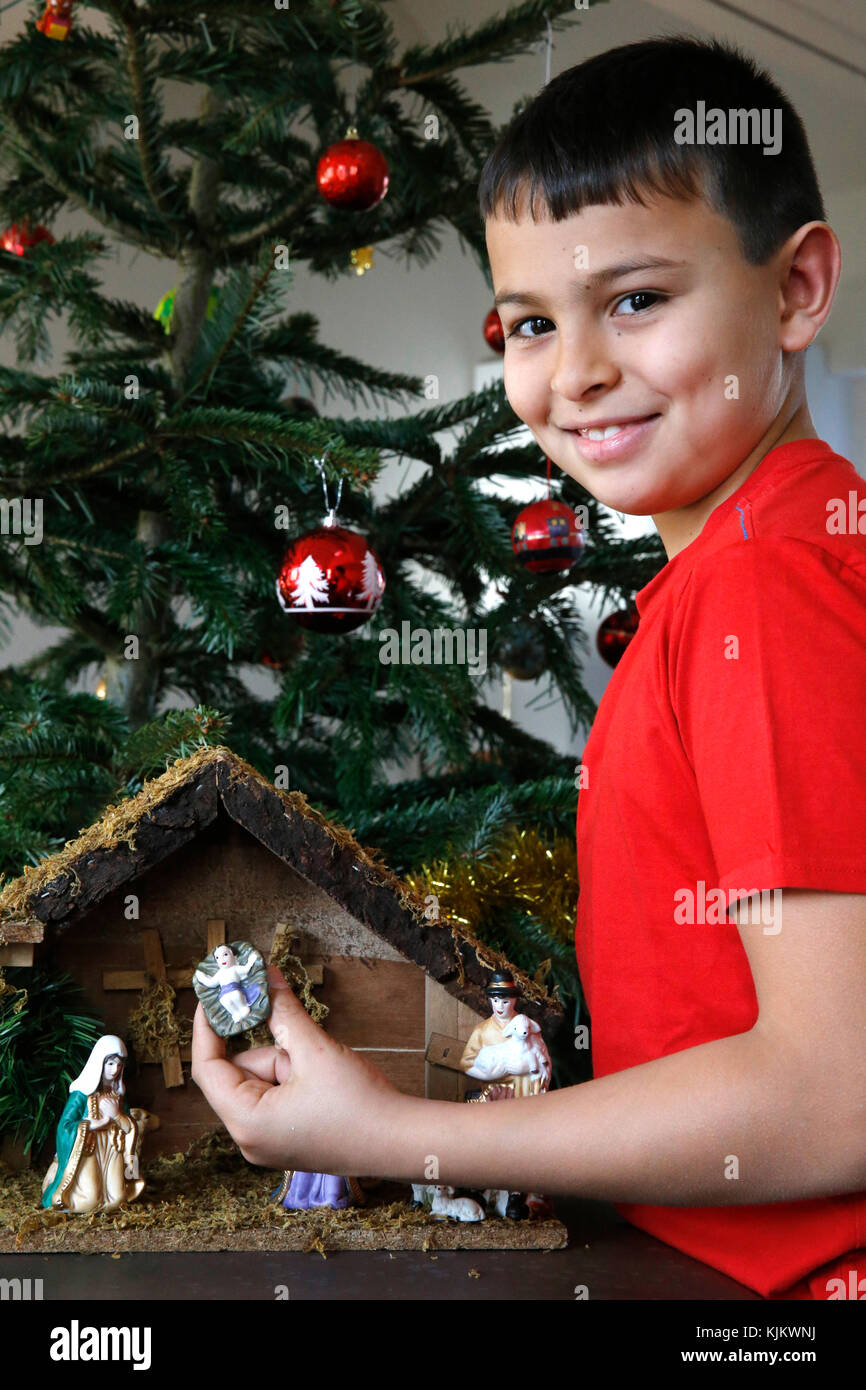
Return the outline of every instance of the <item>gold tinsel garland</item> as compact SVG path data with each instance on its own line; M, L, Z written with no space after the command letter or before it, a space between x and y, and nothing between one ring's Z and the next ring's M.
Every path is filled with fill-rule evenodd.
M558 940L569 945L573 940L578 887L575 844L571 837L555 836L548 842L535 830L511 826L505 831L493 850L483 856L463 856L456 859L440 860L405 878L420 895L436 895L440 912L474 934L484 937L484 926L502 909L516 906L525 908ZM540 969L550 964L542 961Z
M0 1001L7 995L19 996L17 1002L12 1005L12 1012L16 1014L20 1012L26 1004L28 997L28 993L27 989L21 989L9 983L6 978L4 968L0 966Z

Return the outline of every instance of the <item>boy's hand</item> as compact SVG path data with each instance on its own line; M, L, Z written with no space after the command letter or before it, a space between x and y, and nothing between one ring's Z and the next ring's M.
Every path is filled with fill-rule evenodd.
M228 1061L224 1041L212 1031L200 1004L195 1014L192 1050L192 1077L223 1122L248 1161L263 1167L349 1174L375 1172L377 1152L384 1158L388 1129L402 1096L380 1069L343 1044L337 1043L312 1021L275 966L268 966L268 983L272 996L272 1012L268 1023L277 1046L249 1050Z

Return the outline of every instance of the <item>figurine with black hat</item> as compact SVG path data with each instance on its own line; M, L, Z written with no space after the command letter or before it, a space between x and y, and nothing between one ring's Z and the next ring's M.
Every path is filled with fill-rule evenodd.
M510 971L496 970L492 975L485 991L491 1006L491 1016L474 1029L465 1046L459 1066L466 1074L487 1082L477 1101L485 1102L536 1095L548 1089L551 1075L550 1058L538 1024L516 1008L521 994ZM546 1215L550 1212L549 1200L539 1194L507 1193L490 1190L485 1195L501 1214L513 1219Z

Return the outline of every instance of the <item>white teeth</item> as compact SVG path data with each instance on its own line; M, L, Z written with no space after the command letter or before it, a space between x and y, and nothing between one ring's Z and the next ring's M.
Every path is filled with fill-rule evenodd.
M602 428L598 428L582 429L578 431L582 436L594 441L599 441L610 438L622 431L623 426L612 425Z

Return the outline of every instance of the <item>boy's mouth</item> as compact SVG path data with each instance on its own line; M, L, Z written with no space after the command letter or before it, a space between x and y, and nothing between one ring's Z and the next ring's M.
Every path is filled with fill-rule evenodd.
M580 452L591 461L603 461L609 458L619 458L632 451L633 447L638 445L647 431L660 416L656 414L617 420L601 420L588 425L566 428L565 432L572 434L578 439Z

